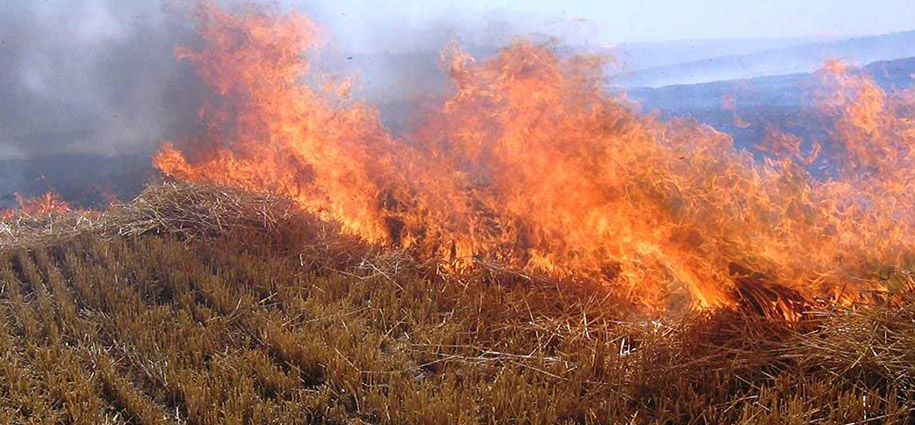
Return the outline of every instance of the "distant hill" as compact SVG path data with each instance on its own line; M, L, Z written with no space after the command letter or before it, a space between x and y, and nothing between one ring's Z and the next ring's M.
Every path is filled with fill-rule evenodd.
M659 87L678 84L692 84L716 81L810 72L821 66L824 61L831 59L837 59L856 64L865 64L877 61L896 59L915 56L915 31L909 31L883 35L824 41L746 54L729 55L676 64L619 73L612 77L613 84L622 87Z
M767 125L771 124L807 138L825 137L825 134L817 132L817 124L820 117L813 108L812 97L820 81L813 73L797 73L785 75L685 85L676 85L657 88L635 88L627 91L628 97L639 104L643 112L658 111L663 118L678 118L691 117L734 136L738 145L749 146L760 140L764 136ZM915 86L915 57L894 60L874 62L863 68L880 86L889 91ZM749 125L738 125L733 111L724 107L725 96L734 96L737 115Z
M618 62L619 72L632 72L645 69L663 67L727 56L746 55L766 51L825 42L836 41L838 37L789 37L787 38L723 39L710 39L678 40L659 42L637 42L623 43L606 50ZM618 73L614 69L610 72Z

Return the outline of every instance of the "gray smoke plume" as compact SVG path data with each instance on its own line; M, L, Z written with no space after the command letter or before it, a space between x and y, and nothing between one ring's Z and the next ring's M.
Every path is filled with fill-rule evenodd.
M90 153L111 155L149 150L166 138L193 126L202 88L190 66L174 58L173 47L192 40L192 24L180 7L158 0L115 1L111 0L5 0L0 5L0 158L32 157L56 153Z

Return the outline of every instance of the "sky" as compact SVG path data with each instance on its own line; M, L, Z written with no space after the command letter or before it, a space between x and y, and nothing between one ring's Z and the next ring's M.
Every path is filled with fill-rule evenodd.
M336 37L351 45L376 43L385 39L385 33L402 34L403 28L414 28L456 21L485 27L487 21L496 25L507 23L520 32L551 30L602 44L689 39L799 37L823 37L877 34L915 29L915 1L907 0L588 0L573 1L553 0L378 0L374 1L356 0L314 1L283 0L316 11L316 19L333 28ZM375 30L369 32L359 28Z

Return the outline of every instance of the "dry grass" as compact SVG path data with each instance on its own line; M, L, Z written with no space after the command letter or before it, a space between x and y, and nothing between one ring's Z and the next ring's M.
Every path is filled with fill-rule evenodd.
M915 305L908 300L854 311L832 310L810 315L799 325L736 312L650 320L632 317L624 303L595 288L555 284L488 267L463 276L448 275L401 252L378 251L337 235L333 228L299 212L284 200L228 190L168 183L152 187L138 199L101 214L56 215L7 223L0 244L0 311L0 417L3 423L105 423L128 424L367 423L414 424L541 423L674 424L689 423L800 424L911 423L915 418Z
M310 220L287 199L267 194L258 194L231 188L165 181L148 187L140 196L129 202L114 204L103 212L75 210L64 213L53 212L39 215L15 215L7 220L0 220L0 249L30 248L51 244L59 244L77 236L90 234L107 239L152 233L173 235L183 239L204 238L234 233L283 235L301 239L305 236L299 232L314 230L315 225L293 229L278 229L280 223L287 224L295 220ZM323 223L322 227L334 232L333 227Z

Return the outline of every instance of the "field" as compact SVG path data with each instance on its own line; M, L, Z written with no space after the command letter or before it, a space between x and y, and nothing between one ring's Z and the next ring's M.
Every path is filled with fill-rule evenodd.
M798 324L733 311L650 318L634 316L624 301L611 297L604 288L565 284L484 265L469 273L447 273L435 262L419 262L408 253L374 248L340 235L333 227L300 212L283 200L210 187L167 184L152 186L138 199L100 214L64 213L9 221L0 226L0 424L242 424L267 423L396 424L561 423L652 424L721 423L802 424L911 423L915 418L915 305L904 297L878 306L808 312ZM886 278L909 282L899 271Z

